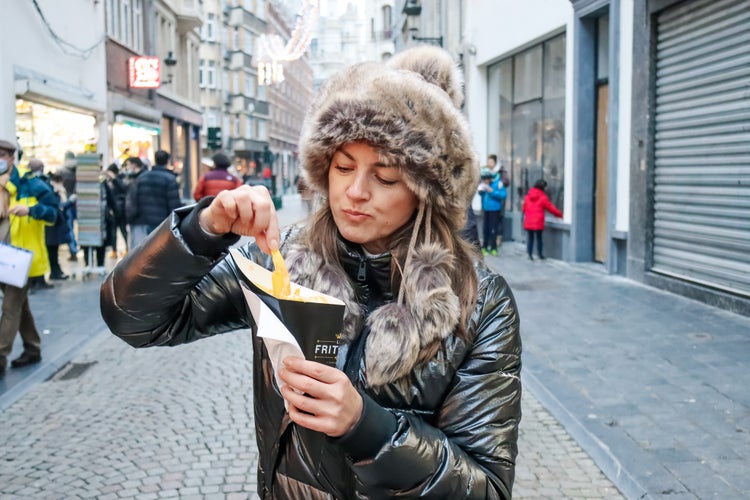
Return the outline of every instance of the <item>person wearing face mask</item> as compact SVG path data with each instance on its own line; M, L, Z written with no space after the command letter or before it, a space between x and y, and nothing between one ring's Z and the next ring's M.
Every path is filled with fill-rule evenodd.
M3 292L2 311L0 318L0 378L4 377L7 365L7 359L11 352L16 334L20 332L23 343L23 353L11 362L11 367L18 368L41 362L41 340L33 318L28 299L31 284L39 280L44 281L45 275L50 269L45 239L45 226L54 224L58 216L59 204L51 188L40 176L44 166L40 160L34 158L30 159L26 167L17 167L13 164L15 148L13 144L5 140L0 140L0 159L9 163L10 169L4 174L0 175L0 186L9 193L10 244L33 252L27 283L21 288L7 284L0 284Z
M261 498L293 499L417 497L448 498L511 498L521 409L521 346L517 306L507 282L484 266L481 255L461 236L468 206L478 184L479 168L467 123L459 110L463 99L459 69L447 52L431 45L404 50L385 63L360 63L331 77L321 89L304 121L300 153L302 176L321 201L304 224L281 230L269 191L263 186L241 186L177 210L139 247L118 263L101 287L101 312L111 331L136 348L181 344L243 328L252 328L255 424L259 452L258 493ZM237 264L227 250L243 235L256 239L239 250L243 255L272 270L270 251L281 249L293 282L341 299L346 304L336 367L287 356L276 374L283 383L276 385L268 354L245 304Z

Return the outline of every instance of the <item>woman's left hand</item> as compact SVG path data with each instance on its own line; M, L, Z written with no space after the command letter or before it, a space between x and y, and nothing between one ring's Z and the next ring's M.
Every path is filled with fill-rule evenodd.
M286 384L281 387L281 392L288 404L288 412L292 421L304 427L334 437L341 437L354 427L361 417L363 405L361 396L344 373L338 369L297 357L288 357L283 360L283 367L278 370L279 377Z

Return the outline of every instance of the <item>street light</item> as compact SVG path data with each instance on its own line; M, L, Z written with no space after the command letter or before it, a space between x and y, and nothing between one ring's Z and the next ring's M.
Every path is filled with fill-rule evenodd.
M435 37L422 37L416 36L416 32L419 31L417 27L410 28L411 34L411 40L415 41L435 44L442 48L443 46L443 36Z

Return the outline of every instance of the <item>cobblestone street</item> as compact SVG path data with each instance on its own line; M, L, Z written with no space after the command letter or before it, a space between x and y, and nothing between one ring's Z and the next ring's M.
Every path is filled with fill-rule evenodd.
M257 456L252 415L251 350L249 332L243 331L175 348L133 349L112 336L100 337L64 369L4 411L0 440L0 492L5 499L54 498L253 498L256 486L255 468ZM589 458L540 404L525 392L515 498L622 498Z

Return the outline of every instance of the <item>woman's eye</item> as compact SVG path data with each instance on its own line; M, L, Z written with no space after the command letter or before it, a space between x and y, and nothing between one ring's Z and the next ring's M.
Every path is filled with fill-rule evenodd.
M344 173L350 172L354 169L351 167L340 165L338 165L334 167L337 171Z
M385 179L378 177L377 178L378 180L382 185L389 186L396 184L398 181L394 180Z

